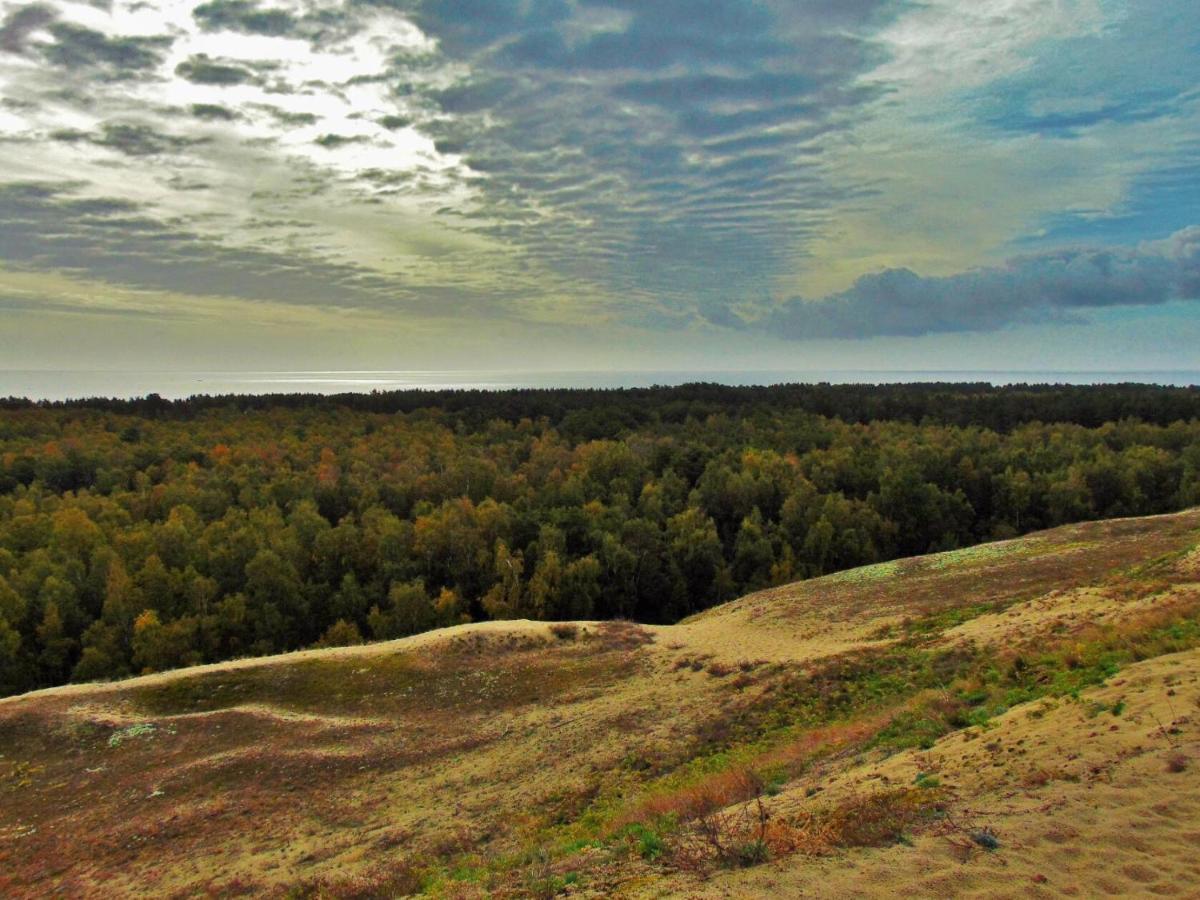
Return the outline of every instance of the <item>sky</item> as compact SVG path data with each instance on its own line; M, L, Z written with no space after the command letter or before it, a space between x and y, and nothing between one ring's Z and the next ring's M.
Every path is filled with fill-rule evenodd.
M209 0L4 0L0 5L0 369L705 369L1200 369L1200 17L1188 0Z

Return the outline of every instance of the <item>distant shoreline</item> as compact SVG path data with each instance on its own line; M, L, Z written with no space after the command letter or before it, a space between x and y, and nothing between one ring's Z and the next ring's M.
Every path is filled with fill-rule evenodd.
M164 371L81 370L73 371L0 370L0 396L50 402L99 397L131 400L153 394L174 401L194 396L330 395L401 391L627 389L702 383L741 387L787 384L884 385L927 383L1005 386L1018 385L1088 385L1137 384L1177 387L1200 386L1200 370L901 370L695 370L541 371L458 370Z

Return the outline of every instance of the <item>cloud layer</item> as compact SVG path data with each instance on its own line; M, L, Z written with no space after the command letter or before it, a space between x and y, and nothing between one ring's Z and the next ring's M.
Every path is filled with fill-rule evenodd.
M1164 241L1136 248L1070 249L1018 257L1001 266L977 269L944 278L923 278L908 269L891 269L859 278L849 290L815 300L797 298L753 322L725 322L739 327L753 327L795 339L850 338L889 336L915 337L930 334L996 330L1009 325L1054 321L1080 321L1082 313L1095 308L1153 306L1179 300L1200 300L1200 226L1192 226Z
M947 334L1042 322L1083 322L1098 309L1196 298L1195 222L1177 198L1195 195L1200 94L1189 79L1200 34L1186 0L982 0L967 10L952 0L349 0L41 0L5 3L0 15L0 294L8 272L53 274L128 289L392 316L400 336L407 317L439 317L484 336L494 321L594 330L598 342L626 327L662 333L726 330L794 339ZM36 314L36 299L21 295L22 314Z

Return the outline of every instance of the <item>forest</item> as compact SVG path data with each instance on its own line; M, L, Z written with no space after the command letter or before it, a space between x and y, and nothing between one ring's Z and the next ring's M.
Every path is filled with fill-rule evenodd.
M14 398L0 402L0 694L307 647L389 639L460 622L502 618L633 620L665 624L752 590L888 559L960 547L1074 521L1171 511L1200 503L1200 389L1145 386L808 385L744 388L699 384L634 390L415 391L334 396L210 397L37 403Z

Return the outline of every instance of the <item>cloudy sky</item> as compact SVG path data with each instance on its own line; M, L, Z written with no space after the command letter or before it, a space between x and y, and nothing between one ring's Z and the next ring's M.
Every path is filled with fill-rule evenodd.
M0 2L0 368L640 368L948 368L1133 369L1200 368L1200 26L1192 0L206 0Z

